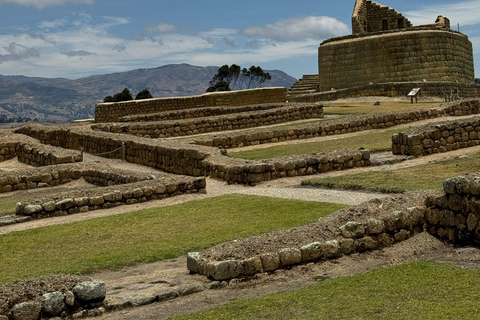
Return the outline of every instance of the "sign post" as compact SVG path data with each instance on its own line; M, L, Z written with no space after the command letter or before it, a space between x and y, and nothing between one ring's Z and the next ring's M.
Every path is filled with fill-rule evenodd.
M411 104L413 104L413 100L415 97L415 103L418 103L418 96L421 89L422 88L414 88L408 93L407 97L408 95L411 99Z

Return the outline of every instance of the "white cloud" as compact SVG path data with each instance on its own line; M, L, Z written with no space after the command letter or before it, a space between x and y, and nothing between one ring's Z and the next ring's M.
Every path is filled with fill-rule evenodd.
M40 9L47 7L58 5L65 5L69 3L74 4L91 4L95 1L93 0L0 0L0 5L11 4L16 4L24 6L32 6L36 7Z
M468 25L472 25L480 23L480 1L476 0L471 0L462 2L439 5L431 5L418 8L414 11L405 12L405 16L415 25L418 25L430 23L434 23L438 15L442 15L447 17L451 20L453 24Z
M296 17L280 20L272 24L268 24L264 27L257 26L246 28L241 32L246 36L266 39L270 39L278 41L295 41L305 39L314 39L319 40L344 35L349 33L349 27L344 23L334 18L319 16L309 16L307 17Z
M7 61L15 61L27 59L32 58L36 58L40 57L40 53L37 49L25 47L25 46L13 42L7 47L2 48L6 51L6 54L0 54L0 64Z
M69 57L83 57L93 55L97 55L94 53L88 52L84 50L80 50L76 51L72 51L63 53Z
M165 23L159 23L161 24L152 25L154 24L149 24L145 25L145 29L150 32L158 34L161 34L168 33L176 31L176 27L173 25Z

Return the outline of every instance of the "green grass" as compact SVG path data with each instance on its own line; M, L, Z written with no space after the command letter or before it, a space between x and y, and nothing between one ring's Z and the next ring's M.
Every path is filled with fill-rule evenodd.
M340 148L344 149L348 148L352 148L356 149L362 147L373 152L390 150L392 142L392 135L399 132L407 130L405 129L397 129L383 132L368 134L361 134L353 137L322 141L273 146L259 149L235 152L229 152L227 156L234 158L240 158L248 160L255 160L266 159L301 154L320 153L334 151Z
M370 114L401 111L420 109L428 109L439 106L442 102L441 101L435 102L420 102L417 104L413 104L409 101L381 101L380 106L374 106L374 102L336 102L330 103L324 106L324 113L327 114Z
M21 200L8 198L6 199L0 199L0 216L3 216L13 214L15 213L16 203L20 201Z
M476 319L480 318L478 301L480 297L480 271L456 268L431 262L420 261L398 266L378 269L362 274L325 281L300 290L274 294L259 298L237 301L205 312L173 318L177 320L210 320L233 319L237 320L266 319L286 320L321 319L329 320L342 319L354 319L363 320L380 319L384 320L413 319Z
M442 161L391 171L374 171L337 177L328 178L312 179L304 181L303 185L326 187L354 189L363 189L376 190L386 192L400 192L418 190L440 189L447 178L463 175L468 172L475 172L480 171L480 153L463 158L459 158L446 161Z
M241 195L230 195L189 202L169 207L157 208L68 224L41 228L12 233L0 236L0 283L58 273L89 273L100 269L121 267L135 263L147 263L176 257L183 254L212 246L219 243L275 230L288 228L314 222L319 218L345 207L341 205Z

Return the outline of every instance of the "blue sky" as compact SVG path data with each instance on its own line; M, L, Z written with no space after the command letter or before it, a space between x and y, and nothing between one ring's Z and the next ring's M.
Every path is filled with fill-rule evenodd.
M317 50L320 42L326 39L351 33L351 17L355 0L328 1L324 0L274 1L244 0L240 1L216 0L189 1L183 0L164 1L160 0L0 0L0 74L48 77L62 77L74 79L90 75L125 71L141 68L151 68L173 63L186 63L202 66L216 66L235 63L245 67L259 65L265 69L280 69L297 78L317 72ZM459 24L462 32L468 35L474 46L476 66L476 75L480 76L480 0L428 0L420 1L406 0L398 1L384 0L379 2L400 11L416 25L434 22L438 15L448 16L455 27Z

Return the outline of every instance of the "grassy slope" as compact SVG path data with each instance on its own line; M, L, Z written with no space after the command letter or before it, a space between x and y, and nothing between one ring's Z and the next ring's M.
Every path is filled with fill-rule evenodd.
M320 217L345 207L341 205L240 195L229 195L220 197L189 202L169 207L157 208L68 224L28 230L0 236L0 283L58 273L86 273L105 268L115 268L138 262L146 263L176 257L185 253L202 249L219 243L270 231L302 225L316 221Z
M274 294L263 297L233 302L225 306L200 313L174 318L178 320L195 319L209 320L232 319L240 320L261 319L293 320L298 319L366 319L479 319L479 305L480 271L455 268L430 262L420 261L398 266L378 269L362 274L325 281L303 289L290 292Z
M304 185L317 186L324 186L340 188L359 189L371 189L390 192L390 191L401 192L408 190L419 190L440 189L443 185L443 181L449 178L463 175L468 172L475 172L480 171L480 154L475 154L467 157L445 161L441 161L393 171L374 171L351 175L328 178L321 178L304 181Z

